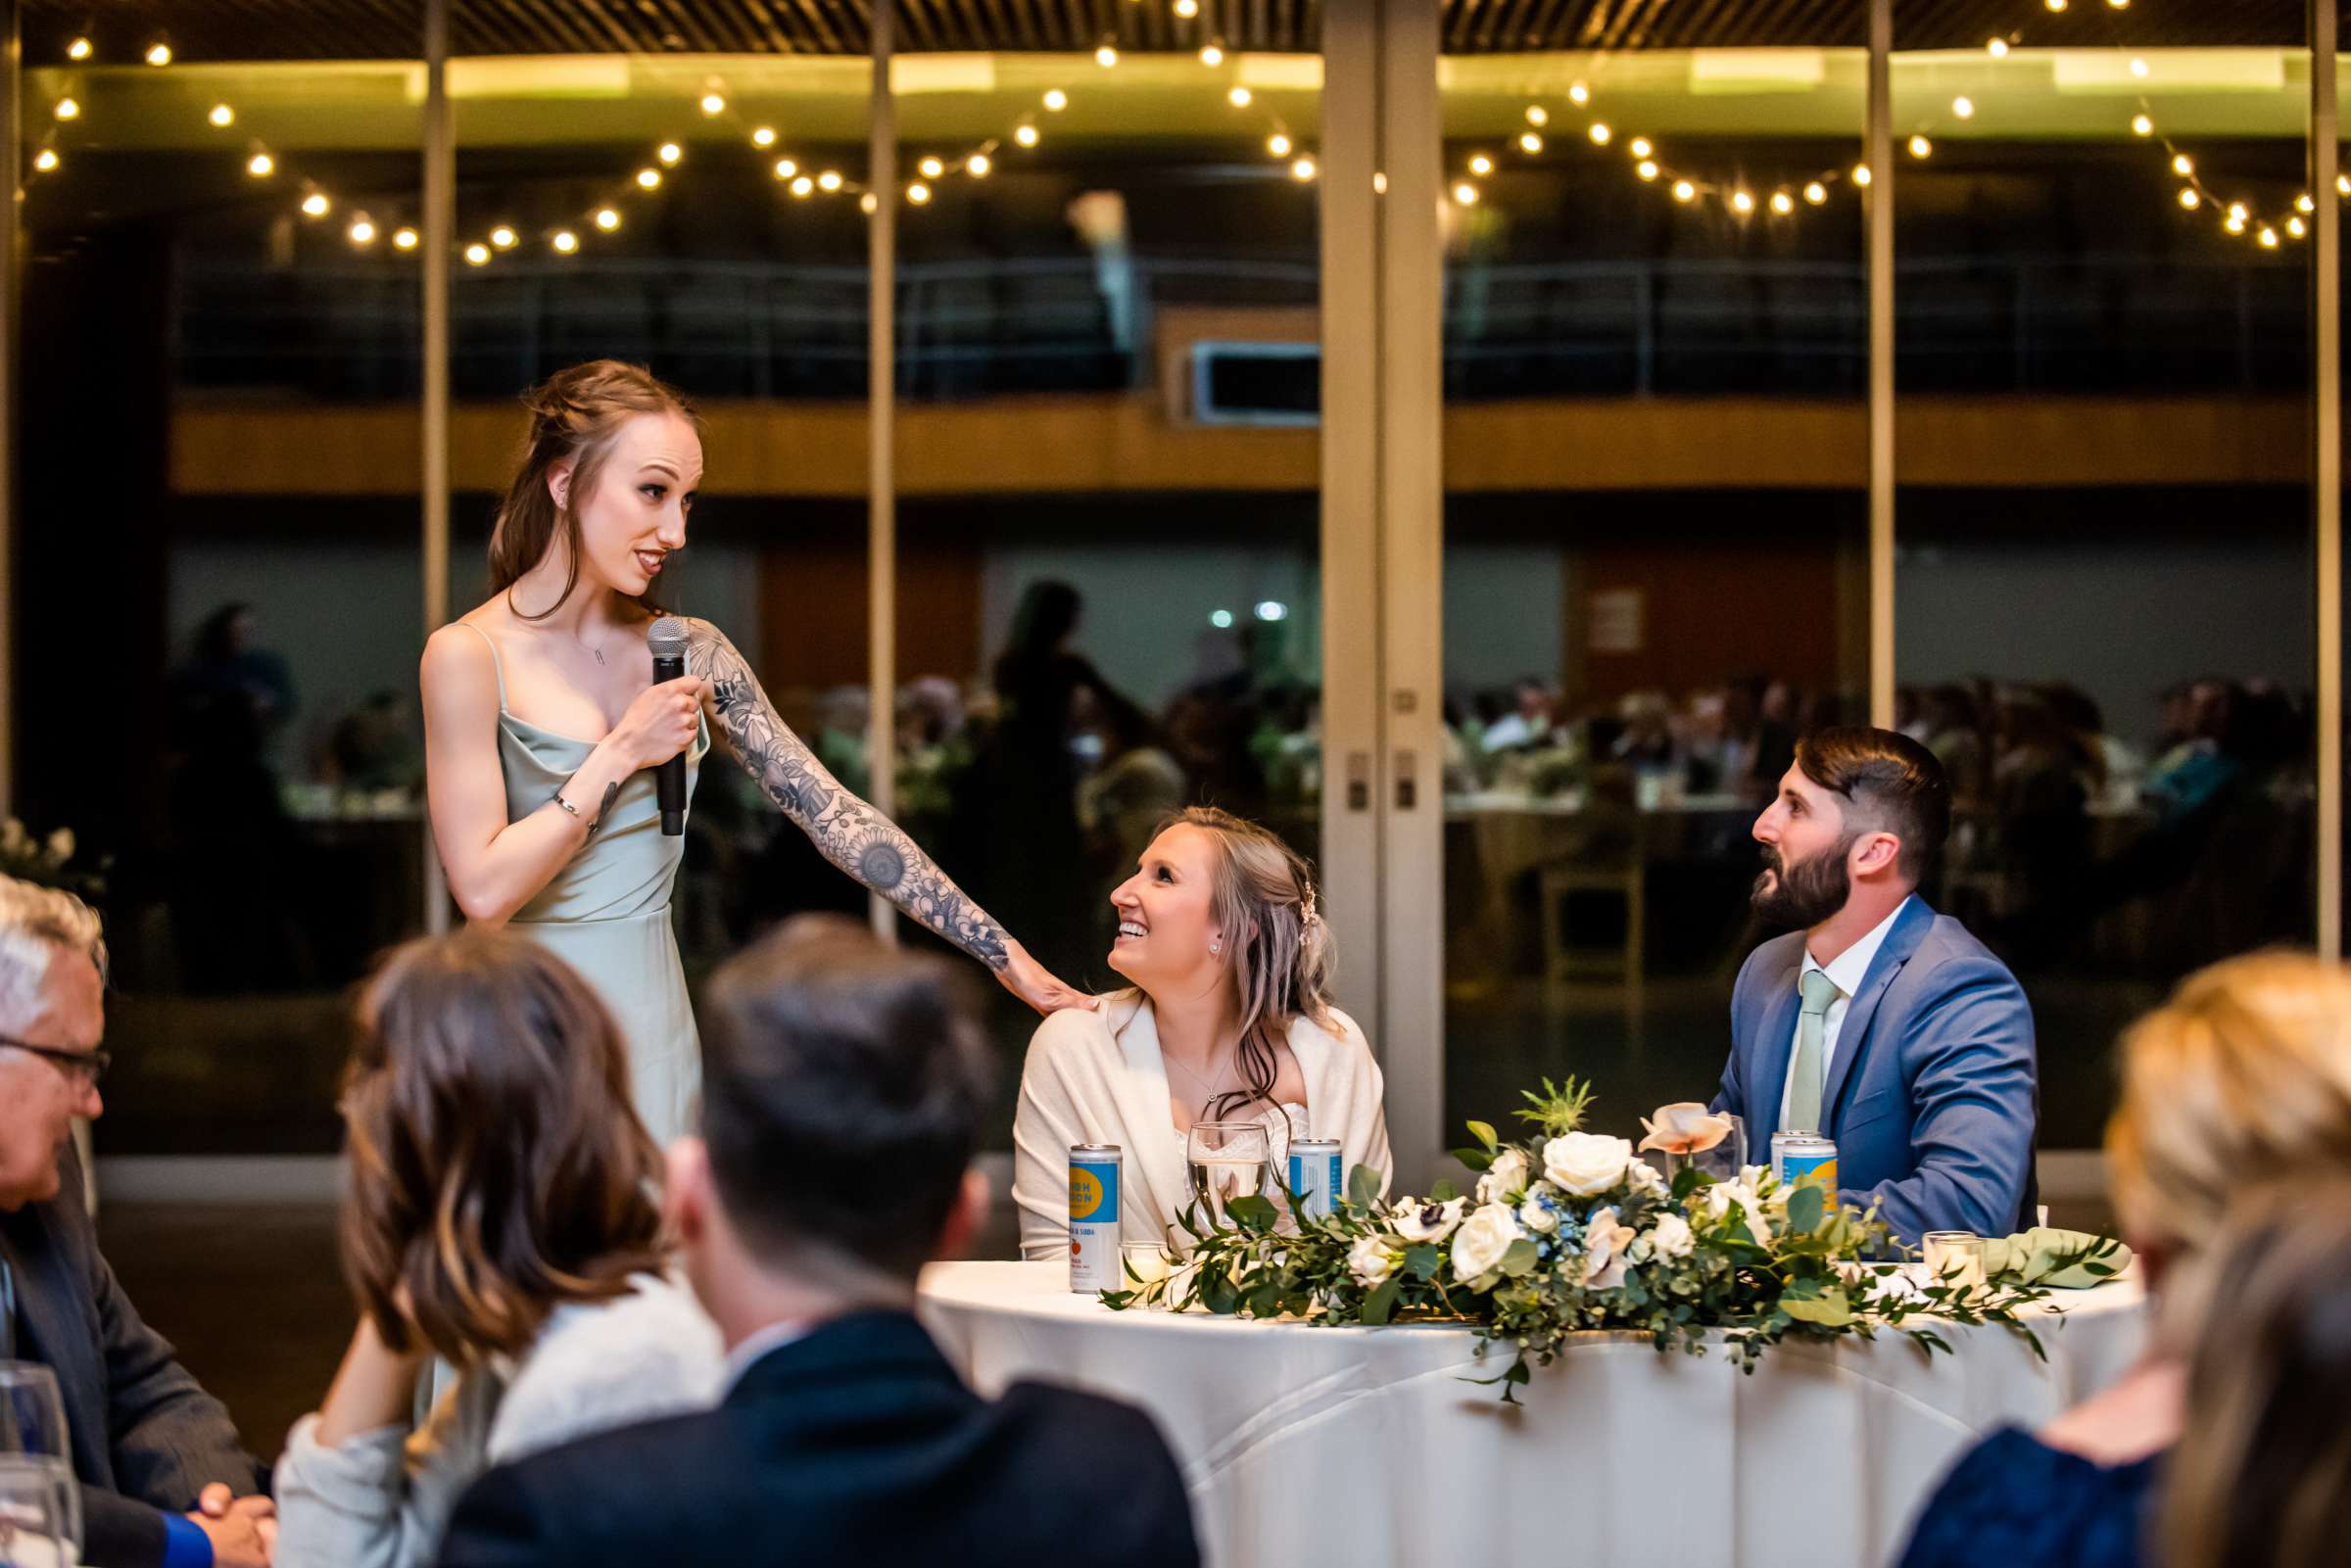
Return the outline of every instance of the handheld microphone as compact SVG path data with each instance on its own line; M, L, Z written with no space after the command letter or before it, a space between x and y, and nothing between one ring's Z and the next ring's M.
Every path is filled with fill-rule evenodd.
M666 616L657 619L648 632L648 640L652 658L652 679L656 685L686 676L687 625L680 617ZM678 836L684 833L688 799L685 757L682 752L655 766L657 799L663 835Z

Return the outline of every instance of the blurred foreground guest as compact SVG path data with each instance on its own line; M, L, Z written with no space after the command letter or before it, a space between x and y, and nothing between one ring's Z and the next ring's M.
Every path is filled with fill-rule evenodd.
M1072 1391L1024 1382L991 1402L968 1389L912 1314L917 1273L929 1259L961 1251L985 1208L985 1181L969 1168L991 1097L988 1050L955 977L939 962L888 949L856 923L804 916L723 967L707 987L703 1134L672 1146L668 1210L694 1285L730 1345L731 1385L718 1408L604 1435L492 1471L460 1502L442 1558L445 1568L694 1563L699 1568L785 1563L1027 1568L1073 1561L1188 1568L1198 1557L1179 1471L1148 1418L1130 1408Z
M543 946L517 934L473 927L449 937L419 939L393 953L365 992L343 1099L351 1170L340 1221L342 1260L363 1314L321 1409L294 1426L275 1478L284 1512L277 1568L400 1568L431 1561L456 1497L488 1465L644 1418L708 1404L716 1396L722 1356L716 1331L683 1288L660 1277L657 1152L631 1109L625 1047L611 1019L578 975ZM458 1370L420 1433L410 1431L419 1370L428 1348Z
M1192 808L1169 820L1140 856L1137 871L1111 895L1120 929L1108 962L1133 984L1100 1008L1040 1025L1028 1053L1015 1120L1016 1183L1024 1254L1032 1260L1069 1255L1068 1154L1080 1142L1115 1142L1125 1151L1124 1230L1127 1239L1160 1241L1193 1198L1186 1139L1195 1122L1261 1122L1275 1170L1284 1169L1289 1139L1307 1135L1340 1142L1343 1170L1369 1165L1385 1180L1393 1171L1379 1069L1360 1026L1329 1003L1334 949L1305 862L1268 830L1214 808Z
M2159 1524L2161 1568L2329 1568L2342 1562L2351 1537L2351 1442L2345 1438L2344 1411L2351 1402L2351 1183L2336 1180L2321 1184L2279 1184L2257 1192L2232 1212L2227 1235L2176 1292L2199 1326L2188 1345L2187 1424L2167 1466Z
M1901 1568L2131 1568L2159 1561L2147 1532L2159 1463L2182 1436L2183 1372L2179 1348L2206 1332L2244 1333L2232 1296L2219 1298L2228 1324L2204 1320L2205 1299L2190 1289L2170 1300L2172 1272L2211 1252L2227 1236L2229 1205L2251 1179L2308 1184L2351 1178L2351 972L2304 955L2259 954L2227 961L2189 976L2165 1006L2140 1021L2123 1039L2123 1098L2107 1131L2106 1156L2117 1215L2148 1290L2156 1296L2161 1333L2143 1362L2120 1383L2064 1414L2037 1436L2012 1427L1991 1434L1962 1459L1921 1516ZM2226 1558L2231 1568L2271 1560Z
M84 1520L83 1560L110 1568L195 1568L264 1563L275 1525L260 1468L244 1449L225 1410L176 1362L172 1348L144 1324L99 1252L82 1193L82 1172L68 1140L72 1117L100 1117L105 950L97 915L69 893L0 877L0 1272L13 1282L14 1313L0 1324L0 1354L49 1366L61 1388Z
M1950 821L1950 792L1941 767L1926 746L1895 732L1855 727L1821 730L1799 743L1778 794L1751 829L1765 855L1751 900L1757 918L1790 931L1755 948L1741 970L1732 998L1733 1047L1713 1108L1743 1116L1751 1148L1764 1150L1777 1130L1820 1131L1837 1142L1842 1192L1854 1208L1876 1207L1897 1238L1915 1244L1928 1230L1962 1229L1992 1237L2020 1229L2034 1212L2038 1065L2031 1009L2015 976L1958 922L1927 906L1916 889L1941 859Z

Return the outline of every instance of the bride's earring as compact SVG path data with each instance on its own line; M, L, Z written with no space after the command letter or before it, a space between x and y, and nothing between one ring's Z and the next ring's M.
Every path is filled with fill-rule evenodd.
M1222 944L1221 939L1212 939L1210 946L1211 955L1220 955L1222 950Z

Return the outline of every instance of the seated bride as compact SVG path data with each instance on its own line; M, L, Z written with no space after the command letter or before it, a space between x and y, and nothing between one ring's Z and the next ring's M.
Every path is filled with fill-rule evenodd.
M1338 1140L1345 1171L1367 1164L1386 1182L1392 1170L1379 1069L1360 1026L1328 1002L1333 947L1305 862L1266 829L1212 808L1192 808L1171 819L1141 855L1138 873L1112 894L1120 930L1107 962L1134 985L1109 997L1098 1011L1069 1010L1048 1017L1034 1034L1025 1066L1015 1125L1015 1198L1021 1212L1023 1254L1032 1260L1068 1256L1069 1150L1077 1143L1115 1143L1123 1150L1120 1230L1126 1240L1160 1240L1191 1198L1186 1136L1195 1121L1259 1121L1267 1127L1275 1171L1284 1171L1292 1136Z

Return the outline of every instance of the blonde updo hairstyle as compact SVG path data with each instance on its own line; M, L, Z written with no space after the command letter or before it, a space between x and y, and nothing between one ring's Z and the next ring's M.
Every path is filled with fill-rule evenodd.
M638 365L604 358L562 369L524 397L531 419L523 456L499 509L489 551L491 593L501 595L543 559L559 536L569 547L564 593L552 605L523 619L544 619L568 599L578 583L582 551L578 508L592 494L623 427L642 414L667 414L683 418L700 430L700 419L684 396ZM566 504L557 507L550 487L550 472L567 460L571 463ZM660 610L649 594L640 600L648 610Z
M1159 832L1185 825L1204 831L1215 847L1212 900L1213 919L1223 934L1225 958L1233 973L1241 1001L1240 1086L1215 1098L1207 1109L1207 1120L1262 1100L1270 1103L1278 1073L1278 1051L1293 1018L1303 1016L1321 1028L1332 1029L1331 989L1336 960L1327 925L1321 917L1309 864L1268 829L1215 807L1192 807L1167 818Z
M2186 977L2167 1003L2135 1023L2123 1039L2123 1095L2107 1130L2106 1147L2113 1202L2127 1236L2167 1259L2199 1256L2225 1233L2224 1215L2249 1182L2351 1175L2351 971L2311 956L2279 952L2248 955L2219 963Z

